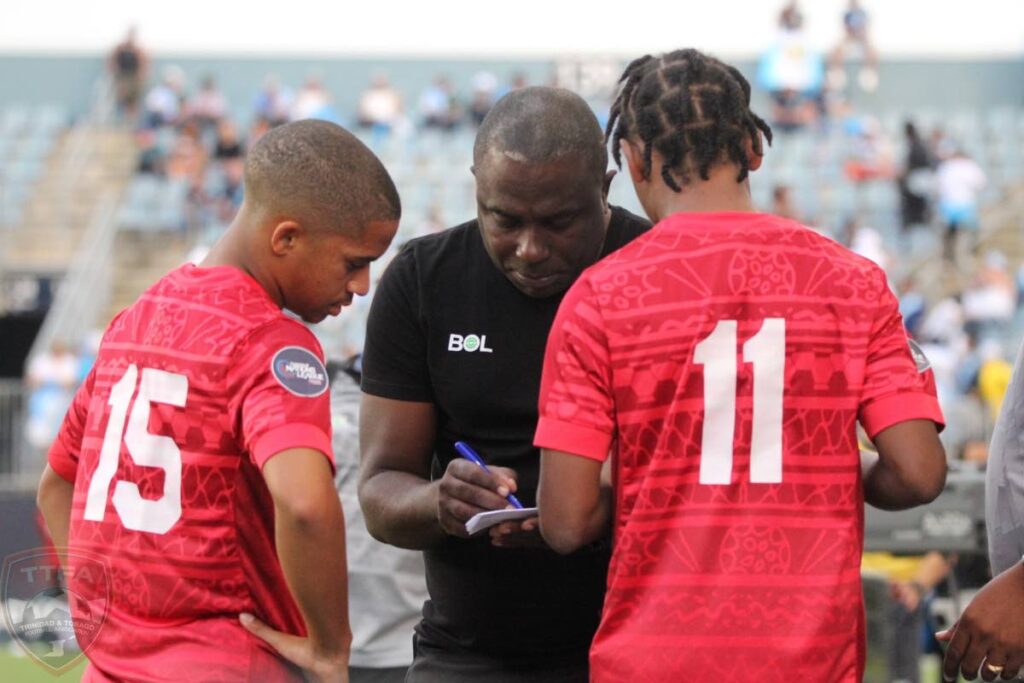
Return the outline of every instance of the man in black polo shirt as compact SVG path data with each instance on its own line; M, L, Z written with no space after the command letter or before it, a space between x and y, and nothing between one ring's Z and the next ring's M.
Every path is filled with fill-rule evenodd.
M424 549L429 596L414 640L415 656L407 681L587 681L587 652L600 617L609 551L606 543L562 558L544 545L535 519L505 524L468 539L464 523L477 512L508 507L504 494L511 489L525 506L534 506L540 456L532 444L543 355L548 332L564 292L585 268L649 229L647 221L606 203L613 172L607 172L607 153L600 125L586 103L570 91L552 88L528 88L510 93L496 104L481 125L474 148L478 219L409 243L391 264L379 283L369 317L362 382L360 499L370 532L378 539L402 547ZM452 444L466 440L491 466L491 475L457 455Z

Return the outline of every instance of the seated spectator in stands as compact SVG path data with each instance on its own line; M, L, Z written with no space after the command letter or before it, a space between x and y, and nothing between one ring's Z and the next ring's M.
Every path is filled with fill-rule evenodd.
M936 182L939 215L945 227L944 254L949 261L957 262L957 243L959 234L963 233L969 236L969 247L972 254L976 245L978 225L978 198L987 183L986 175L979 165L960 148L956 148L951 156L940 163L936 172Z
M263 121L271 128L284 124L290 120L294 97L290 90L282 86L274 75L268 75L264 80L263 86L254 101L253 106L256 118ZM253 144L256 139L252 139Z
M202 130L214 129L227 113L227 102L225 96L217 87L214 78L208 75L203 80L198 91L190 99L188 106L188 115L196 120Z
M1003 336L1016 310L1017 298L1016 285L1009 271L1006 257L1000 251L988 251L971 284L963 291L962 298L965 321L976 328L980 339Z
M398 124L403 112L403 104L401 94L391 85L387 76L381 72L372 77L369 87L360 95L356 113L358 124L363 127L372 128L379 133L388 133Z
M858 83L863 91L872 92L878 87L878 56L869 35L869 16L858 0L850 0L843 16L843 35L840 41L830 54L828 79L831 87L837 90L842 90L846 83L845 64L848 50L852 48L858 51L863 64L858 76Z
M174 65L164 68L161 81L148 92L144 102L144 127L157 128L179 124L185 97L185 75L183 69Z
M529 84L528 78L524 72L518 71L512 74L508 83L498 88L494 94L494 100L495 102L503 97L510 92L527 87Z
M139 153L136 169L137 173L149 175L164 176L166 171L164 153L157 144L156 135L152 129L142 128L136 134L136 143Z
M904 137L906 150L904 163L897 178L897 184L900 195L901 217L901 227L904 233L917 226L925 225L931 216L930 196L934 185L933 158L926 143L919 133L914 123L908 120L904 125Z
M167 159L167 177L174 179L185 179L194 187L201 184L207 160L207 152L201 140L198 125L193 122L186 122L181 129Z
M56 436L72 398L79 376L79 360L63 340L55 340L47 351L40 353L29 362L25 377L25 383L30 392L26 425L26 437L33 448L41 451L47 448Z
M426 128L434 128L444 130L452 130L459 124L462 118L462 111L449 80L444 75L439 75L434 79L433 83L424 90L419 99L419 110L422 125Z
M797 208L792 196L792 188L784 184L778 184L773 187L771 213L778 216L800 222L802 222Z
M148 70L148 57L137 42L136 28L131 26L122 42L118 44L110 54L107 61L108 70L114 79L115 97L119 115L126 121L134 122L138 112L138 107Z
M813 48L803 30L803 19L796 2L790 2L782 11L779 18L779 30L773 43L762 57L758 67L758 83L770 93L773 101L772 117L773 128L785 132L798 130L818 119L822 106L824 75L823 59Z
M230 160L241 159L244 155L244 149L238 133L237 127L234 122L228 119L224 119L219 122L217 129L217 136L215 140L213 157L217 160L222 162Z
M469 116L474 125L479 126L497 100L498 81L492 72L482 71L473 75L471 83L472 93L469 105Z
M316 74L309 74L296 96L292 107L291 120L320 119L337 122L338 117L333 105L332 97L325 87L320 77Z
M875 180L892 178L895 173L895 168L892 144L876 118L867 116L850 118L846 123L847 132L853 136L850 153L844 168L847 178L857 183Z

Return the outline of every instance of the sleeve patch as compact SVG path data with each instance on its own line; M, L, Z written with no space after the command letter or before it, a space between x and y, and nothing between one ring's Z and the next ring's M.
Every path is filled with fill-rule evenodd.
M288 346L279 350L273 357L271 364L271 370L274 377L281 386L294 395L311 398L323 394L328 388L329 384L326 370L317 356L305 348L297 346Z
M931 363L924 352L916 341L912 339L908 339L908 343L912 356L917 368L918 372L923 374L931 368Z

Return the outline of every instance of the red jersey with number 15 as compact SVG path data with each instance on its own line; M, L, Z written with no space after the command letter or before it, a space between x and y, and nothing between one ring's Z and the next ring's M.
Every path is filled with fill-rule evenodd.
M319 343L303 325L287 318L258 284L241 270L228 267L202 268L188 264L166 275L116 318L105 333L94 368L78 392L48 459L53 470L75 485L69 542L69 592L88 603L104 599L112 586L108 616L86 652L91 664L83 680L198 681L302 680L299 672L239 625L238 613L252 612L277 630L305 636L305 626L287 586L275 552L273 504L260 470L268 459L289 448L313 448L331 459L328 382ZM111 576L75 575L76 549L108 557Z
M942 421L940 409L913 360L896 301L881 269L797 223L760 213L677 214L583 273L562 302L547 345L535 445L604 461L613 452L615 497L614 548L601 624L591 649L591 680L640 683L687 680L860 682L864 664L864 623L859 570L863 539L863 499L856 426L859 419L871 437L898 422L919 418Z

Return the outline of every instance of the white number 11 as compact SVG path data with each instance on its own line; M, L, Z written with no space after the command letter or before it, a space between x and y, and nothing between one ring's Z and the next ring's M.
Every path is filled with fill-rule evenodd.
M720 320L712 333L695 346L694 363L704 365L704 415L699 483L712 485L727 485L731 483L735 426L737 382L736 347L737 343L737 320ZM752 483L774 484L782 482L782 404L785 367L785 318L770 318L765 320L761 329L743 345L743 360L753 365L753 419L751 442L750 478Z

